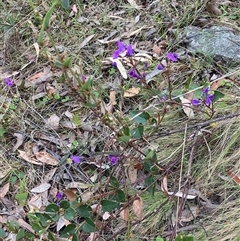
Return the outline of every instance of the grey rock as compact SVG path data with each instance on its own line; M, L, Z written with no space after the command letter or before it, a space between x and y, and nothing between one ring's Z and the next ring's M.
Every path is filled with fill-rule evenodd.
M236 33L233 29L225 27L219 26L213 26L207 29L203 29L193 26L189 26L186 30L185 34L188 45L188 47L192 52L196 53L200 53L206 56L213 57L214 59L227 61L226 62L231 65L240 63L240 35Z

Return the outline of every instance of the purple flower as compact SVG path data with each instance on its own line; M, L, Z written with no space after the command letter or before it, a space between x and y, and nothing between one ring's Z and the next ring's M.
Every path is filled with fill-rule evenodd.
M11 87L15 84L14 83L8 76L5 80L5 84L9 87Z
M163 70L164 68L162 64L158 64L157 69L159 70Z
M118 158L119 157L110 155L108 156L110 160L112 166L116 165L118 162Z
M126 57L127 56L132 56L133 54L133 49L131 44L130 43L127 47Z
M56 197L58 201L62 200L63 196L63 193L58 191L56 195Z
M203 89L203 94L206 94L207 95L210 89L209 87L205 87L207 88Z
M116 62L112 62L112 66L116 68L117 68L117 63Z
M135 68L134 68L129 72L129 76L133 78L140 79L141 77L137 72Z
M192 101L191 102L193 106L196 106L200 104L200 100L198 99L192 99Z
M127 49L125 45L123 43L123 41L122 43L119 39L117 42L119 52L121 53L125 51Z
M71 156L70 158L74 163L79 164L81 160L81 157L76 155L75 156Z
M148 62L145 62L144 65L144 69L147 69L148 65Z
M178 60L178 55L177 54L173 52L174 53L167 53L166 55L167 59L172 61L173 62L177 62Z
M209 94L206 96L205 103L208 107L213 101L214 95L210 94Z
M119 49L118 49L114 51L113 55L113 59L115 59L119 57L120 53Z

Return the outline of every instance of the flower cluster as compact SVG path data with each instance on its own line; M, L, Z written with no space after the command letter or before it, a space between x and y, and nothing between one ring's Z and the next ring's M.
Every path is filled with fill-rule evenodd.
M126 50L126 56L132 56L134 51L132 45L130 44L126 46L127 45L123 45L125 44L119 40L117 42L118 47L117 50L114 51L113 55L113 59L115 59L119 57L121 53L125 52Z
M122 42L119 39L117 42L118 48L114 51L113 56L113 60L118 58L120 55L121 54L125 52L126 54L126 56L132 56L134 52L133 48L131 44L127 45L126 45ZM140 80L141 78L145 78L147 74L145 72L141 74L140 74L138 70L134 67L128 73L131 78L136 78L134 79ZM178 57L177 53L173 52L171 53L166 53L166 57L167 61L177 62L178 61ZM160 71L164 69L164 67L162 64L158 64L157 67L158 71L159 69ZM144 69L145 71L148 67L148 62L145 62L144 65ZM112 65L115 67L117 67L117 66L116 62L113 61Z
M14 83L8 76L5 80L6 87L7 85L9 88L13 86L14 84Z
M202 103L208 106L210 106L212 104L214 97L214 95L209 93L210 89L211 88L207 87L203 89L202 94L202 98L200 99L192 99L192 105L195 106L200 105Z

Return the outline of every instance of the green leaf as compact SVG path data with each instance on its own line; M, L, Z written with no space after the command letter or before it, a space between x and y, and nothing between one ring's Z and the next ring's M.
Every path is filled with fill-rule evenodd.
M13 231L14 232L19 229L19 223L17 221L13 220L12 219L9 223L9 227L10 231Z
M164 241L164 239L162 237L158 236L157 236L155 241Z
M69 8L69 0L62 0L62 7L66 10L70 9Z
M15 195L15 199L18 200L20 205L23 206L25 205L28 195L28 193L19 193Z
M0 236L1 238L5 238L6 237L6 233L1 227L0 230Z
M124 192L120 189L117 190L116 201L121 202L125 202L126 201L126 197Z
M71 220L73 220L75 216L75 210L73 208L69 208L65 210L64 214L64 218L70 221Z
M182 235L181 234L177 236L175 240L176 241L194 241L194 238L192 236L188 236Z
M72 57L70 57L65 61L64 61L62 65L63 65L64 68L69 68L71 65L72 61Z
M112 176L111 175L110 182L111 186L115 188L119 188L120 185L116 177Z
M24 229L20 229L17 234L16 236L16 240L18 240L24 237L25 235L25 230Z
M148 149L146 153L146 157L143 159L146 160L157 161L157 156L155 151L154 150Z
M70 205L69 201L65 200L64 200L60 202L60 208L67 209L71 206Z
M225 95L221 92L216 90L215 89L214 94L213 102L215 102L224 97Z
M92 103L83 103L82 106L90 108L95 108L98 106L96 104Z
M60 237L68 237L68 234L72 234L76 232L76 225L74 224L69 224L69 225L65 227L63 231L61 232Z
M81 90L88 90L92 87L93 83L93 81L90 77L89 80L88 78L86 82L85 82L81 88Z
M122 141L123 142L128 143L128 141L132 138L130 136L126 135L118 137L118 141Z
M143 124L147 123L148 119L149 121L150 115L146 112L142 112L144 113L138 112L140 111L130 111L130 116L133 118L135 116L138 114L140 115L138 115L138 116L134 118L134 121L138 124ZM140 114L139 113L140 113L142 114Z
M54 203L50 204L46 207L46 212L54 212L54 213L59 211L59 206L56 204L52 204Z
M57 240L55 236L54 236L52 232L48 231L48 240L52 241L56 241Z
M72 241L79 241L78 236L75 232L73 235L72 233Z
M120 206L118 202L107 200L102 200L101 203L102 207L102 211L105 212L109 212L116 208L119 208Z
M133 138L141 138L143 135L144 129L143 125L139 125L138 127L130 130L130 133Z
M88 233L96 231L96 228L94 222L93 223L92 219L86 217L85 219L85 223L83 224L82 229L84 232L88 232Z
M45 227L46 227L50 225L52 221L51 217L47 214L43 213L35 213L36 217L40 220L42 226Z
M153 197L155 193L156 185L155 178L152 176L149 177L148 176L145 180L146 187L147 186L149 186L148 191Z
M83 205L79 206L76 210L78 214L82 217L89 217L91 216L92 208L90 206L86 205Z
M31 223L31 225L33 229L34 230L39 233L45 228L41 227L38 223Z

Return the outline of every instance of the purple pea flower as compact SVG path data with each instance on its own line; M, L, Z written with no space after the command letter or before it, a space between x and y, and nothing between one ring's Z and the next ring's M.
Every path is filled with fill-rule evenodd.
M207 95L210 89L211 88L207 87L203 89L203 94L206 94Z
M177 62L178 61L178 57L177 53L173 53L175 52L171 53L167 53L166 55L167 59L173 62Z
M114 51L113 55L113 59L115 59L119 57L120 53L119 49L118 49Z
M112 62L112 66L116 68L117 68L117 63L116 62Z
M208 107L213 101L214 95L210 94L207 94L205 101L205 103Z
M9 88L13 86L14 84L14 83L8 76L5 80L5 83Z
M121 53L125 51L127 49L125 45L123 43L123 41L122 43L119 39L117 42L119 52Z
M164 68L162 64L158 64L157 69L159 70L163 70Z
M133 78L140 79L141 77L137 72L135 68L134 68L129 72L129 76Z
M74 155L69 158L76 164L79 164L81 160L81 157L76 155L74 156Z
M119 157L110 155L108 156L110 160L112 166L116 165L118 162L118 158Z
M58 191L56 195L57 200L60 201L63 199L63 193Z
M144 65L144 69L147 69L148 67L148 62L145 62Z
M191 102L193 106L196 106L200 104L200 100L198 99L192 99L192 101Z
M133 54L133 49L131 44L130 43L127 47L127 50L126 55L128 56L132 56Z

